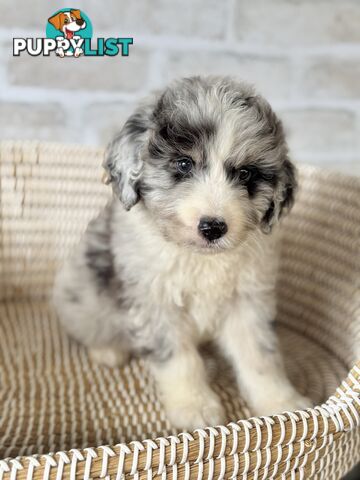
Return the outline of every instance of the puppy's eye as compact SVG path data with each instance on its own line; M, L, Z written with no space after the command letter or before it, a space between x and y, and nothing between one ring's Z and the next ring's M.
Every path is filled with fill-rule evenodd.
M68 24L69 22L68 18L65 18L64 21L65 24Z
M256 172L257 172L256 168L255 168L251 166L245 166L241 168L237 168L232 166L233 167L228 167L226 170L227 176L229 180L238 184L247 186L254 175L256 176Z
M193 166L193 162L190 158L186 157L180 157L176 162L176 167L177 171L183 175L187 175L192 172Z
M241 168L238 172L238 176L239 180L243 182L247 182L250 180L251 176L252 173L251 173L250 169L246 168Z

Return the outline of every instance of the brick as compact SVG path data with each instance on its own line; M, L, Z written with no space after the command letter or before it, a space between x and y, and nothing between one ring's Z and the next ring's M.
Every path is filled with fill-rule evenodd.
M45 0L41 0L34 2L28 2L21 0L0 0L0 3L2 15L2 25L8 28L15 27L40 29L45 31L47 20L50 15L56 10L56 6L53 11L49 11L49 5Z
M54 55L49 57L32 57L26 54L19 57L10 57L8 65L8 77L11 84L18 86L32 86L40 88L53 89L89 90L94 91L100 90L133 92L143 88L146 83L148 64L148 56L146 52L138 48L133 48L128 57L99 57L59 58Z
M250 56L234 53L212 52L196 51L192 50L190 51L173 53L169 55L168 60L164 66L161 77L163 83L175 78L197 74L224 75L233 75L254 84L258 91L264 95L270 100L277 99L283 99L288 97L291 79L290 77L291 73L289 64L287 60L280 57L268 57Z
M66 114L61 106L55 103L51 104L29 103L4 101L0 103L0 139L40 139L58 141L75 141L75 132L71 132L67 127L66 118Z
M233 29L237 40L251 44L266 45L279 45L283 46L294 45L301 45L345 43L360 42L360 2L356 0L333 0L329 1L321 0L314 1L310 0L238 0L235 4L235 10L233 24Z
M33 2L29 2L22 0L0 0L0 4L2 15L2 25L8 28L15 27L14 33L16 33L16 27L36 30L45 33L48 18L56 11L59 9L68 7L70 3L60 0L61 1L51 3L45 0L37 0ZM74 6L76 8L84 9L85 13L88 14L87 4L87 0L78 0ZM97 10L91 9L94 17L96 16L96 11L99 10L99 3ZM91 20L92 20L92 16L89 14Z
M119 102L113 102L109 103L95 103L86 108L83 115L83 125L87 124L88 129L94 133L98 143L103 144L107 144L117 132L119 132L124 123L135 108L135 104L127 104Z
M106 30L125 35L133 35L136 41L136 35L152 34L157 35L175 35L214 39L222 38L225 34L226 12L226 2L215 0L178 0L174 1L162 0L138 0L134 1L120 0L107 0L106 8L102 8L97 0L88 0L84 6L85 12L89 11L89 15L95 27L101 30ZM94 15L90 16L93 11Z
M352 111L333 109L322 109L310 108L299 110L286 110L278 113L282 119L288 136L289 146L294 153L298 154L303 152L316 153L326 152L333 153L344 153L353 151L357 145L356 116Z
M100 30L112 31L118 35L152 34L190 36L215 39L223 37L225 33L226 15L226 2L215 0L178 0L170 2L166 0L138 0L134 1L120 0L108 0L103 4L97 0L78 0L75 7L83 9L93 23L95 37ZM47 19L56 9L69 6L68 2L61 2L56 6L49 6L49 1L39 0L35 2L24 2L24 0L1 0L2 20L4 25L26 28L45 29Z
M300 93L310 98L343 99L360 99L360 58L352 59L329 57L322 57L314 59L304 66L302 74L300 75L299 84Z

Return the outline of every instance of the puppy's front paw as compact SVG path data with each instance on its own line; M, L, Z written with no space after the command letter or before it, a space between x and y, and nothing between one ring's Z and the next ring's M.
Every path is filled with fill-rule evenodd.
M94 347L89 349L89 355L92 360L98 363L111 367L121 366L125 364L129 358L128 354L120 349L118 350L112 347L102 347L94 348Z
M75 53L74 51L74 56L77 58L81 56L81 54L82 56L84 52L83 49L79 48L76 48Z
M313 402L310 398L301 395L296 392L296 394L291 397L291 399L286 401L287 409L288 411L301 410L311 407L315 404Z
M312 406L313 402L308 398L299 394L299 393L295 391L289 396L281 396L270 398L264 398L256 402L251 410L256 416L266 416L283 413L283 412L288 411L302 410Z
M197 428L203 428L209 426L214 426L223 424L225 421L225 412L217 396L211 391L197 396L193 396L190 394L188 398L178 399L172 403L168 402L166 406L167 415L171 424L177 428L184 430L193 430Z
M294 393L289 396L281 396L281 392L278 393L280 394L276 397L258 399L255 403L251 409L252 413L258 417L263 416L273 415L287 411L302 410L312 406L313 402L309 398L305 397L299 393L294 391Z

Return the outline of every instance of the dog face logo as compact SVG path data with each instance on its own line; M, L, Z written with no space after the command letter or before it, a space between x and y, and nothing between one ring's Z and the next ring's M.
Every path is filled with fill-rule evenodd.
M73 38L75 33L82 29L86 28L86 22L81 16L80 10L74 10L76 9L68 11L59 13L49 18L48 22L49 21L55 28L63 33L65 38L69 39L69 40Z
M56 50L56 54L61 57L70 56L78 57L84 54L83 41L84 38L91 38L92 29L90 21L86 15L78 9L68 8L57 12L48 19L47 36L59 40L64 39L64 47L61 46L61 41L59 46ZM71 48L65 48L66 45L71 45Z

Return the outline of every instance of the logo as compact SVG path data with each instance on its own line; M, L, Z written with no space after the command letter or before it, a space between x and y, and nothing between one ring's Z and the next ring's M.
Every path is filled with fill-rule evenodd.
M83 39L92 39L92 26L90 20L84 13L77 9L64 9L59 11L49 18L46 28L46 37L57 41L57 48L55 52L59 57L70 56L78 57L84 54Z
M133 37L123 37L97 38L96 41L92 40L93 34L92 24L89 18L83 11L73 8L64 8L54 13L48 20L46 27L46 38L13 38L13 56L20 56L23 52L33 56L48 56L52 54L62 58L66 57L95 56L114 56L118 55L125 56L129 56L129 48L133 43Z

